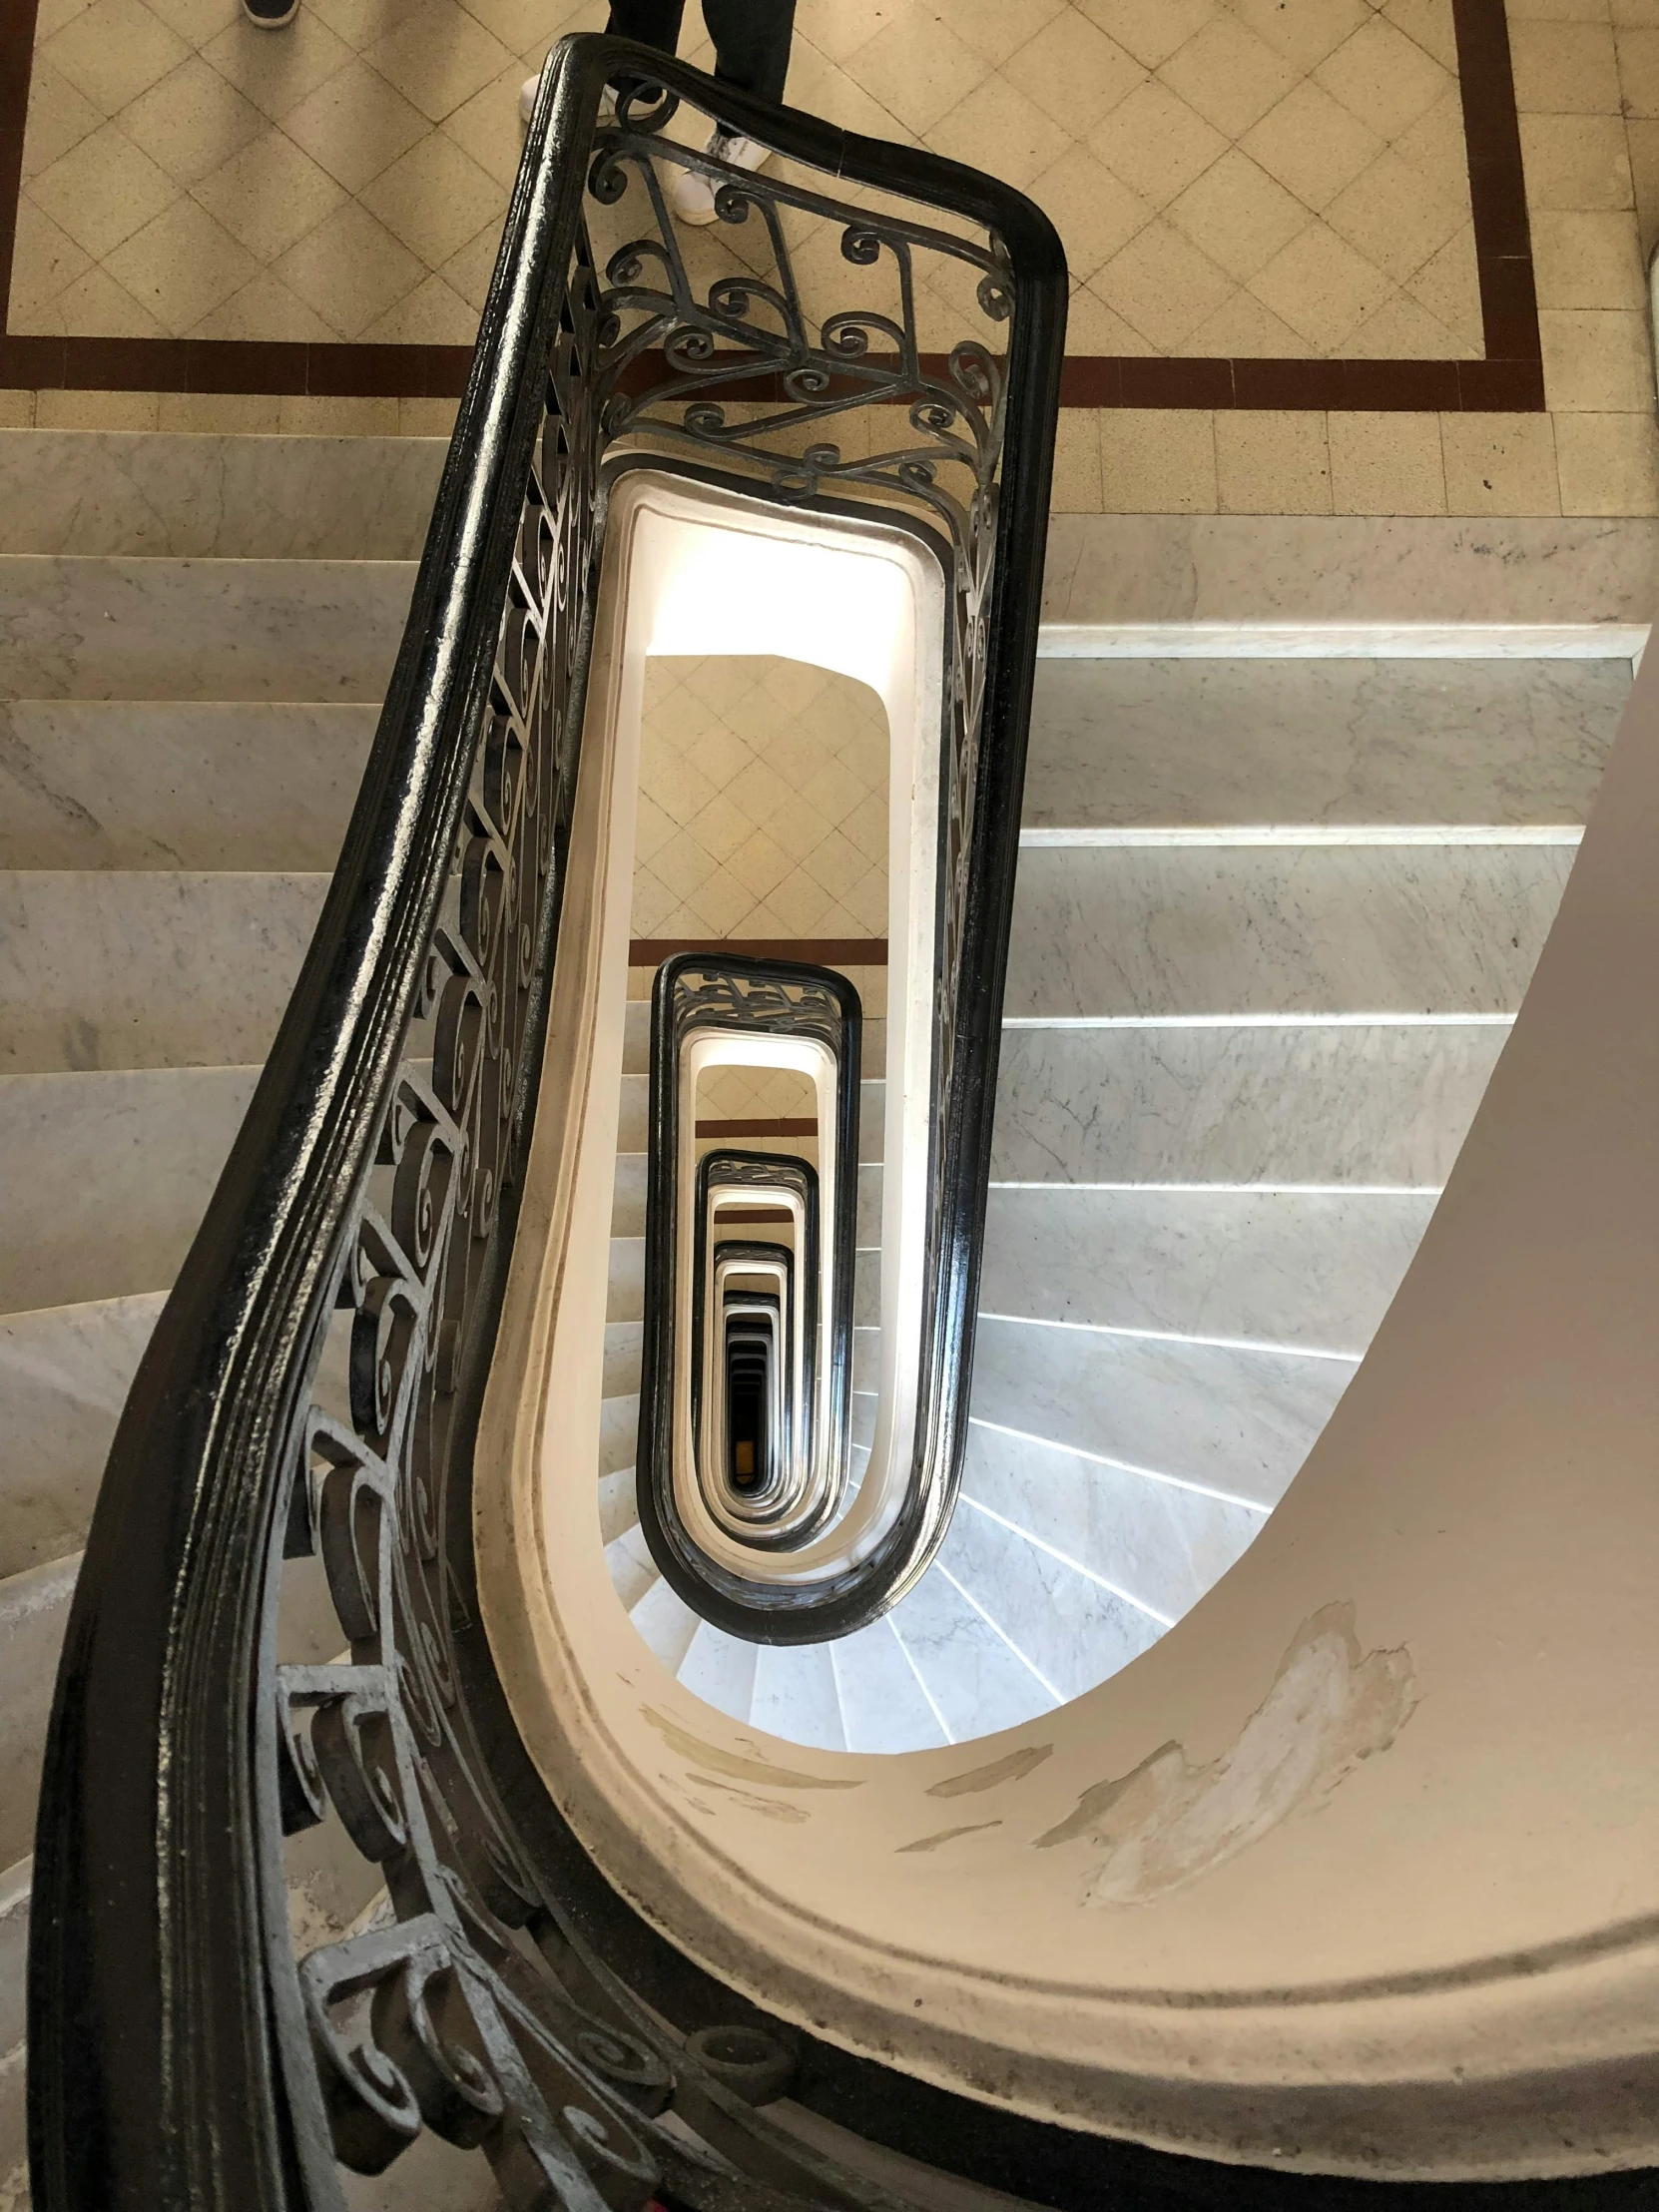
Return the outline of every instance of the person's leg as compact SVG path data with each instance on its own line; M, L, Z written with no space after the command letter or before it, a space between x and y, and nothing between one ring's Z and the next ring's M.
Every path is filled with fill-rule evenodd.
M672 55L677 51L685 0L611 0L607 34L632 39Z
M783 100L791 47L796 0L703 0L705 20L716 50L716 82L726 83L775 104Z

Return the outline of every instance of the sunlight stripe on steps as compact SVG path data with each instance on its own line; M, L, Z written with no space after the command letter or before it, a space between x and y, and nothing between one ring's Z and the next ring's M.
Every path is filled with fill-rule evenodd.
M1361 1028L1512 1027L1515 1015L1507 1012L1408 1012L1203 1013L1003 1016L1003 1030L1099 1030L1238 1029L1259 1030Z
M1063 1705L1067 1700L1023 1651L1019 1648L982 1605L950 1572L939 1559L934 1561L934 1569L985 1622L992 1631L1051 1697L1056 1705Z
M890 1612L884 1618L947 1745L951 1745L956 1741L913 1656L905 1642Z
M1129 1591L1113 1583L1020 1525L1013 1522L964 1491L960 1492L962 1501L1022 1539L1167 1628L1174 1626L1176 1617L1166 1615Z
M990 1179L987 1189L1075 1193L1091 1192L1202 1196L1219 1195L1281 1196L1301 1197L1439 1198L1444 1186L1342 1184L1309 1184L1262 1182L1205 1182L1008 1180Z
M1031 1316L1021 1316L980 1308L978 1319L1036 1328L1046 1328L1137 1341L1342 1363L1357 1367L1364 1355L1262 1341L1088 1323Z
M1189 848L1480 846L1578 846L1584 833L1581 826L1395 825L1292 824L1248 826L1094 827L1021 828L1019 841L1021 848Z
M1034 1444L1158 1483L1173 1487L1266 1516L1274 1510L1272 1505L1190 1479L1176 1476L1089 1450L1074 1444L992 1421L970 1414L970 1425Z

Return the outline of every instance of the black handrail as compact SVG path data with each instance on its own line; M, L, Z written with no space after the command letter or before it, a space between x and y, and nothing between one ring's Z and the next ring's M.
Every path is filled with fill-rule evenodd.
M523 1782L472 1601L471 1448L512 1251L571 822L608 479L601 456L622 437L659 467L665 445L739 471L763 495L800 503L863 487L916 504L954 550L956 776L944 848L946 973L959 979L937 1055L945 1145L934 1190L945 1288L928 1357L931 1400L968 1352L1005 932L1060 352L1065 270L1050 226L1022 197L938 158L872 143L721 88L717 112L806 166L973 218L996 237L995 256L862 214L843 233L854 266L917 241L978 268L985 311L1012 315L1007 363L966 345L939 363L920 354L908 305L884 361L862 316L830 317L803 362L800 299L737 281L696 298L672 250L594 267L582 197L617 201L633 165L671 241L655 158L715 171L723 207L845 209L781 181L756 181L652 137L676 98L716 112L712 81L623 41L565 41L543 86L375 745L317 929L246 1119L133 1386L92 1524L60 1669L39 1815L30 1973L30 2159L37 2211L291 2212L340 2203L335 2161L380 2166L424 2128L487 2152L508 2201L596 2212L662 2191L683 2205L875 2204L881 2196L750 2110L790 2073L780 2038L677 2041L581 1939L559 1896L564 1873L502 1808ZM335 1821L384 1878L389 1913L294 1961L286 1929L284 1838ZM856 405L910 398L901 449L871 463L791 436ZM764 371L784 384L771 416L729 426L707 391ZM624 92L616 132L597 130L601 88L620 75L665 88L665 101ZM330 1401L326 1361L343 1331L349 1380ZM655 2118L672 2101L713 2155ZM294 1592L312 1625L282 1652ZM975 487L960 501L940 481L955 466Z

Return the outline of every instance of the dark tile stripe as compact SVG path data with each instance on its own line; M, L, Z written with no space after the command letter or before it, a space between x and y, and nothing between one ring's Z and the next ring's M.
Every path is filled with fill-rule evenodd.
M755 958L793 960L824 966L885 966L888 962L888 941L875 939L822 940L803 938L771 940L684 938L655 940L631 940L629 952L630 967L655 967L681 951L714 954L728 953Z
M1064 363L1060 401L1067 407L1296 410L1540 411L1544 405L1540 339L1504 0L1452 0L1485 349L1484 360L1349 360L1072 355ZM457 346L337 344L35 336L0 332L0 387L455 398L463 390L471 349ZM0 300L8 301L37 0L0 0ZM733 398L782 397L775 378L759 377L729 387ZM629 388L643 390L662 373L659 357L637 362ZM923 356L929 374L943 374L945 357Z

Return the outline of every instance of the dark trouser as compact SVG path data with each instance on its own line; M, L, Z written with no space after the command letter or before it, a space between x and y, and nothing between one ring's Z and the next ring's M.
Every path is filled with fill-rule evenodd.
M702 0L705 20L716 50L716 80L773 103L782 102L788 68L796 0ZM611 0L608 32L647 44L671 55L676 53L685 0Z

